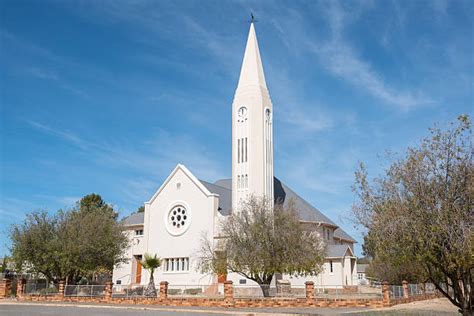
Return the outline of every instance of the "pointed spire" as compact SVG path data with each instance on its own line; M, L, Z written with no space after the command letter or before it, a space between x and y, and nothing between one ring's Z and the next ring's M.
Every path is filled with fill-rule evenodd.
M259 85L266 89L267 88L264 75L257 39L253 22L250 24L250 28L243 61L238 85L238 88L243 86L252 85Z

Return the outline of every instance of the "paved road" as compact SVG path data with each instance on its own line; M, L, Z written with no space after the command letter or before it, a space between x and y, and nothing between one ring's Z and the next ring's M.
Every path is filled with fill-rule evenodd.
M137 306L107 305L103 306L94 305L61 303L57 304L53 303L29 303L4 301L0 303L0 316L52 315L83 316L89 315L94 316L126 316L131 315L146 316L153 315L162 316L166 315L173 316L205 316L228 315L243 315L247 316L254 315L262 316L277 315L333 315L364 311L365 309L330 309L326 308L310 309L305 308L299 309L218 309L195 308L179 307L163 307L149 306L151 307Z
M127 308L95 307L73 306L53 306L39 305L1 304L0 307L0 315L5 316L50 315L85 316L85 315L92 316L126 316L130 315L145 316L153 315L160 316L168 315L171 316L185 316L189 315L212 316L219 315L215 313L184 311L175 311L172 309L151 309L149 310L145 309Z

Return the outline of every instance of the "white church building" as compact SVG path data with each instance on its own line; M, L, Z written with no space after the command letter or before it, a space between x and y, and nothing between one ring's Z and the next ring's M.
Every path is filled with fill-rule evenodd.
M357 285L356 261L353 245L356 241L336 224L274 176L273 151L273 107L266 83L255 31L253 23L251 23L239 80L232 106L232 178L218 180L212 183L198 179L184 165L178 164L159 188L145 205L145 212L135 213L125 219L126 232L131 240L131 245L128 250L129 262L115 267L113 274L113 284L130 285L144 285L148 283L149 275L141 266L140 261L145 253L156 254L163 260L162 265L155 273L155 281L168 281L170 285L216 285L230 279L236 284L256 285L254 282L234 273L222 276L201 273L198 267L199 251L203 234L215 239L219 238L218 234L219 222L239 207L239 201L252 195L263 196L276 203L287 203L292 199L297 209L301 220L309 229L316 230L328 245L323 270L319 275L310 277L297 277L281 276L295 286L300 286L309 280L314 281L316 286L335 287Z

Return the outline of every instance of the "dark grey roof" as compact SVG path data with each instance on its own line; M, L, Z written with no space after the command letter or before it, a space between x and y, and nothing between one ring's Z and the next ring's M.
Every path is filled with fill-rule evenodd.
M357 264L357 273L365 273L367 268L370 265L368 264Z
M139 212L141 213L134 213L124 219L124 225L126 226L143 225L144 223L144 212Z
M223 179L219 180L218 180L213 184L229 189L227 190L232 190L232 183L231 179Z
M223 215L230 215L231 211L232 203L232 194L231 189L215 184L210 183L206 181L200 180L199 180L211 193L218 194L219 196L219 212Z
M337 225L327 217L297 194L287 186L275 177L274 180L274 196L275 202L283 203L286 206L291 199L295 204L295 208L299 211L300 219L306 221L311 221L323 223L331 225L337 227ZM214 184L221 187L228 189L230 195L231 183L231 179L222 179L215 182ZM231 195L230 198L231 201Z
M353 242L358 242L354 239L347 233L341 228L339 226L334 232L334 237L337 238L350 241Z
M306 221L313 221L338 227L335 223L317 209L314 207L275 177L274 180L274 194L275 202L283 203L286 206L291 199L295 204L295 208L299 211L300 219ZM199 180L210 192L219 195L219 210L222 215L230 215L232 204L232 183L231 179L222 179L217 181L213 184L203 180ZM144 224L144 213L135 213L124 219L124 225L129 226ZM354 242L357 242L341 228L337 228L334 232L334 237Z
M328 244L327 249L326 257L334 258L338 258L343 257L345 256L348 249L349 247L349 249L351 248L347 245L329 245Z

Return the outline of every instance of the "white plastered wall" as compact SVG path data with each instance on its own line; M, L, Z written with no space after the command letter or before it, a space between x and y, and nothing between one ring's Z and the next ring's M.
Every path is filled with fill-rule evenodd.
M206 234L208 238L214 237L214 220L218 205L218 196L209 192L184 166L178 166L151 200L145 204L145 235L146 251L152 255L156 253L160 258L189 258L190 269L186 272L165 272L163 265L155 273L155 282L168 281L171 285L203 285L212 284L215 280L215 276L202 274L198 269L198 254L202 236ZM169 233L165 225L165 219L170 209L177 204L185 206L190 217L190 224L185 232L176 236ZM142 284L147 283L149 276L148 271L143 271Z
M135 269L133 255L142 255L145 249L144 240L144 236L135 236L135 230L139 229L143 229L143 225L137 225L128 227L124 234L126 234L129 240L129 247L126 251L126 257L129 259L127 263L123 263L114 267L112 280L115 285L120 280L121 285L127 285L135 282Z

